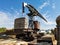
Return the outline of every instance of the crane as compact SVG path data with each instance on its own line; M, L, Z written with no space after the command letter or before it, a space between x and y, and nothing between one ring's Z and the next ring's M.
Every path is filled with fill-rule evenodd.
M29 16L29 27L33 28L33 18L34 16L38 16L43 19L43 20L47 22L47 21L36 9L31 5L24 2L22 4L22 13L26 12L24 10L26 6L30 12L31 13L26 14Z

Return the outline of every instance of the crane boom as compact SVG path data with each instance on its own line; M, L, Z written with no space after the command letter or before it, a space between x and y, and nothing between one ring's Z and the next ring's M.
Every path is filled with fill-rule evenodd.
M30 12L29 14L31 15L32 14L34 16L38 16L43 19L43 20L47 22L47 20L35 9L32 5L25 3L24 2L24 6L28 8ZM24 11L24 8L23 9Z

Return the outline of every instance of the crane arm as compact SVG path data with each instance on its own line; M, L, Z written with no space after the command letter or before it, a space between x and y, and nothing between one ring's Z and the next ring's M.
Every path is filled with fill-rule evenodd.
M24 6L27 7L30 12L33 16L38 16L43 19L43 20L47 22L47 20L35 9L32 5L25 3L24 2Z

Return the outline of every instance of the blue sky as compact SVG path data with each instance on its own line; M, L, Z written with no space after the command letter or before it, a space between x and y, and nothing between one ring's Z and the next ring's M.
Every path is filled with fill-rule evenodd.
M56 26L56 21L55 23L56 17L60 15L60 0L56 1L58 0L0 0L0 27L5 27L11 29L9 28L14 28L14 19L16 18L23 17L23 16L26 17L27 15L26 14L22 16L22 6L22 2L25 2L30 4L34 6L39 12L40 13L46 18L48 22L46 22L40 18L38 17L35 19L37 20L40 22L40 28L43 29L49 29L57 27ZM40 20L38 20L38 19L39 19Z

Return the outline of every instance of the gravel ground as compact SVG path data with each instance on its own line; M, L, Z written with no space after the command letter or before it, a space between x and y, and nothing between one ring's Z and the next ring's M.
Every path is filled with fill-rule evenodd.
M28 43L31 44L35 43L33 44L38 45L46 45L44 44L48 45L52 45L46 42L42 42L42 43L35 44L36 42L31 41L33 42L27 42L15 39L0 39L0 45L19 45L23 44L24 45L28 45ZM54 45L56 45L56 41L55 40Z
M28 43L23 41L19 41L15 39L5 39L7 40L3 39L0 39L0 45L20 45L21 44L28 45Z

